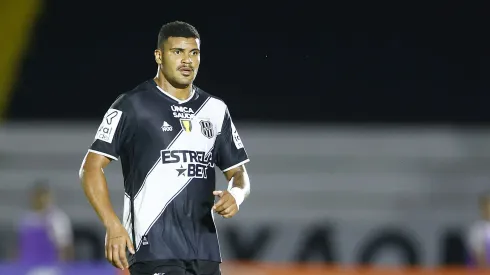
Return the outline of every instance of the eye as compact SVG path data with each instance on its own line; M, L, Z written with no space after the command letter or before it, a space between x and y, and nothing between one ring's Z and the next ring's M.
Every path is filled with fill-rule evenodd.
M178 55L182 52L180 50L174 50L174 54Z
M191 55L199 55L199 52L198 51L195 51L191 52Z

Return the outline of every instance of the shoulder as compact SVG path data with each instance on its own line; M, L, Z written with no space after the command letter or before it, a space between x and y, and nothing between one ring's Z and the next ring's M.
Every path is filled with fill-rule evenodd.
M18 222L20 226L28 226L38 224L41 219L37 213L30 211L23 211L23 212L20 216Z
M466 241L468 245L471 249L480 249L483 247L480 245L485 243L486 236L489 234L490 230L490 223L489 223L485 221L477 221L470 226L467 232Z
M50 209L48 214L47 217L51 224L61 227L66 227L70 226L70 219L68 215L62 210L58 208L54 207Z
M141 83L132 89L123 93L119 94L111 106L111 109L113 109L124 112L133 111L134 107L136 101L140 101L141 99L146 93L150 89L150 85L149 81L144 81L146 82Z
M205 98L206 104L211 104L216 107L216 108L222 110L224 113L228 108L224 100L207 92L196 86L194 86L195 89L197 94Z
M473 223L467 228L467 237L471 239L477 238L481 238L482 236L483 235L490 230L490 225L488 222L482 221L477 221Z

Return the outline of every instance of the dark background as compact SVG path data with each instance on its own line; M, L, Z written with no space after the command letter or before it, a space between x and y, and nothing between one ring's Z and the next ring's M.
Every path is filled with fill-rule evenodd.
M488 4L475 5L456 1L412 4L408 2L380 3L290 1L268 2L243 1L239 2L161 1L160 5L132 5L125 2L48 0L38 23L15 88L8 114L9 120L99 120L117 96L156 74L153 56L158 31L162 24L175 20L184 20L196 26L202 37L202 61L196 84L206 91L224 99L229 106L235 120L260 121L351 122L484 123L490 122L488 107L489 72Z

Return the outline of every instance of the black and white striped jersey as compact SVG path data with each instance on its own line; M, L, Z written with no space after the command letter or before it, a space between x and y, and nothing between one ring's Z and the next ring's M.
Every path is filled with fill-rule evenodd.
M131 237L137 253L129 258L131 262L167 260L169 259L222 261L211 208L216 198L212 193L215 189L215 165L224 172L250 161L224 102L195 87L189 99L182 101L161 90L153 80L148 80L131 91L120 95L106 113L97 131L94 142L88 150L115 160L120 159L124 178L125 197L124 201L123 222Z

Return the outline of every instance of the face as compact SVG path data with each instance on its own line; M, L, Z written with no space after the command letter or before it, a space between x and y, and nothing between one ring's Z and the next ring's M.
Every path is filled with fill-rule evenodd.
M480 205L480 209L482 218L489 220L490 220L490 200L488 199L486 199L482 201Z
M51 200L51 196L48 191L43 191L41 192L37 192L34 194L33 195L32 202L34 209L41 210L42 210L46 208L50 205Z
M182 88L192 84L197 74L200 63L200 40L195 38L170 37L163 43L162 49L157 49L155 52L155 59L165 79L175 87Z

